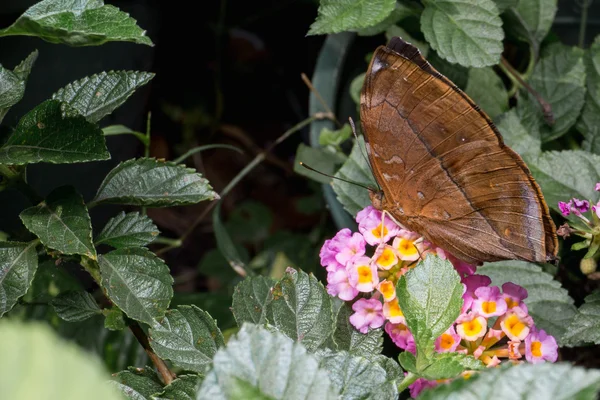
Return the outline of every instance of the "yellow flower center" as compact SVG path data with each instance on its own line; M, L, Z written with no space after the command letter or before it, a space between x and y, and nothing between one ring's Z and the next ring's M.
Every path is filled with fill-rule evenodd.
M396 298L395 300L385 304L389 307L388 308L389 317L398 317L403 316L403 314L399 306L398 301Z
M508 309L510 309L518 306L519 303L513 299L506 297L505 300L507 304Z
M371 269L369 266L363 265L364 266L360 266L357 268L358 276L358 282L361 283L367 283L371 282L372 278L372 274Z
M380 223L377 227L372 230L371 233L377 238L381 238L382 236L382 231L384 237L388 234L388 230L387 227L386 227Z
M478 335L481 331L482 330L482 326L478 319L473 319L473 320L466 322L462 324L464 329L465 334L470 337Z
M377 259L376 263L382 266L383 267L387 267L395 263L396 259L395 255L392 250L393 249L387 248L385 248L382 253Z
M542 343L538 341L535 341L531 343L531 353L536 357L541 357L542 355L541 346L542 348Z
M414 245L414 241L405 239L401 239L398 244L398 250L402 255L407 256L412 256L418 253L416 246Z
M450 348L451 348L454 343L454 338L449 334L445 333L441 335L440 345L441 347L446 350Z
M506 318L505 322L505 326L513 335L518 336L519 336L522 331L527 328L527 325L522 322L518 317L517 315L513 314Z
M393 297L394 293L395 290L394 285L391 281L386 280L382 282L381 281L379 288L379 290L382 294L385 299L389 299Z
M491 314L495 312L496 310L496 302L492 301L484 301L482 304L482 309L484 313Z

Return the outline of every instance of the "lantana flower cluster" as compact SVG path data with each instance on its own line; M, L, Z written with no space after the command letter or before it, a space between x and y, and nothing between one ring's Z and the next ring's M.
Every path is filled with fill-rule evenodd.
M527 296L527 290L513 283L505 283L502 288L490 286L491 281L487 276L475 275L476 267L463 262L413 232L404 229L372 206L368 206L357 214L358 232L343 228L331 239L325 242L320 252L321 263L327 270L327 293L352 303L353 314L349 317L351 324L362 333L382 327L396 345L406 351L416 354L415 342L396 298L396 284L399 278L429 254L434 254L451 262L462 278L464 290L461 314L448 330L435 341L437 352L457 352L471 355L480 360L489 367L497 366L504 360L516 363L525 360L534 363L557 360L557 345L555 339L543 330L537 329L523 301ZM410 386L411 396L415 398L423 388L434 386L440 382L419 379Z

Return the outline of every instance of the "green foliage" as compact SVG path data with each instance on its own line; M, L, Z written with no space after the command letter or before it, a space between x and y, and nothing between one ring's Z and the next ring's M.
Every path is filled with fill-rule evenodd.
M139 369L131 367L128 370L119 372L114 375L114 380L110 381L110 385L121 391L122 394L127 398L133 400L151 400L153 394L161 392L163 390L163 386L154 372L149 366L144 369Z
M144 215L141 215L137 212L126 213L122 212L109 220L101 232L97 236L95 240L95 245L106 244L116 248L139 247L145 246L153 241L159 233L158 229L151 219Z
M366 334L362 334L350 323L349 318L353 312L351 308L347 303L343 303L337 313L335 329L333 336L333 340L335 344L335 350L341 351L344 350L351 354L366 357L382 353L383 335L383 329L371 329Z
M98 45L112 41L129 41L152 46L152 42L145 33L129 15L110 5L104 5L103 0L83 0L75 2L71 0L44 0L32 6L11 26L0 31L0 37L18 35L35 36L52 43L61 43L73 46L81 46Z
M23 96L27 79L38 56L37 50L35 50L24 60L11 71L5 68L0 65L0 124L12 105L16 104Z
M592 45L586 52L584 58L586 77L586 94L584 106L579 120L577 123L577 130L582 133L585 139L582 144L583 149L600 155L600 64L600 37L597 37Z
M344 160L339 158L335 153L333 153L326 148L316 148L305 145L301 143L298 148L296 154L296 161L294 164L294 171L298 174L302 175L321 183L327 184L331 182L331 178L312 171L302 166L300 163L303 163L312 168L324 174L333 175L338 167Z
M508 100L508 94L504 85L500 77L495 73L493 69L489 68L473 68L469 70L467 85L465 91L472 99L478 105L487 113L490 118L494 119L499 115L507 111L509 107Z
M492 285L499 286L506 282L511 282L524 287L528 292L528 298L524 300L529 312L538 328L543 329L549 334L560 340L575 315L576 311L572 300L566 290L562 288L559 282L553 279L551 275L545 272L538 266L534 264L520 261L503 261L494 263L488 263L478 269L477 273L489 276L492 280Z
M333 131L325 128L321 131L319 138L319 144L322 146L327 146L329 145L334 146L338 146L348 139L352 136L352 130L349 124L344 124L341 128Z
M497 7L492 0L475 0L468 2L453 0L429 0L424 2L425 8L421 16L421 28L426 40L441 57L451 62L470 67L479 67L490 66L498 63L503 49L502 41L504 37L502 24Z
M312 24L308 33L310 35L330 33L336 33L347 30L356 30L373 26L379 23L385 19L394 11L396 2L395 0L377 0L373 1L363 0L321 0L316 21Z
M101 129L96 125L89 122L66 104L55 100L48 100L35 108L24 116L20 121L12 134L0 149L0 164L6 164L21 165L31 163L43 162L61 164L106 160L110 158Z
M197 375L178 375L178 378L176 379L170 384L164 387L164 391L158 394L153 395L152 400L195 400L197 389L201 380Z
M258 276L245 279L236 286L233 295L232 311L238 325L241 326L246 322L257 324L265 324L267 321L267 308L273 299L272 288L276 282L272 279L262 276Z
M511 110L503 114L498 118L497 127L504 139L504 143L510 147L523 157L536 156L540 154L541 150L541 139L531 135L529 131L523 125L520 120L515 109L511 109Z
M571 322L567 327L561 340L562 344L568 346L577 346L590 343L599 344L600 340L600 291L596 291L585 298L585 302L578 310Z
M62 293L52 300L52 305L59 317L66 321L73 322L77 322L85 320L101 313L101 311L93 296L89 293L84 291L69 291Z
M26 243L7 242L0 242L0 317L10 310L16 303L19 298L25 295L32 282L38 266L38 259L36 249L37 241Z
M557 0L536 0L518 1L502 0L503 8L508 7L505 14L510 24L511 28L508 32L516 37L529 43L537 55L539 51L542 41L548 33L553 22L557 7Z

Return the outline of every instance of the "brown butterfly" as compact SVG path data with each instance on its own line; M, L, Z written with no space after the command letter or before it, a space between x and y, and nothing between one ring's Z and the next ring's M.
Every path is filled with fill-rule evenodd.
M377 49L370 64L361 93L361 119L367 150L374 175L382 190L369 192L374 208L388 211L398 222L466 262L473 264L510 259L543 262L555 260L558 247L556 229L541 191L521 157L503 143L502 137L488 116L464 93L429 64L415 47L395 36L388 44Z

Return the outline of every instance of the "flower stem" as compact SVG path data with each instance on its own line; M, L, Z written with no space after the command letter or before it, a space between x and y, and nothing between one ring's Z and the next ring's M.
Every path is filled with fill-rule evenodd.
M411 372L408 372L408 373L404 378L398 385L398 392L401 392L400 393L406 389L419 378L418 377L417 375Z

